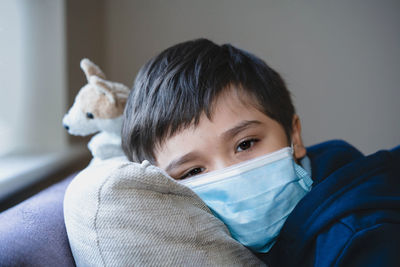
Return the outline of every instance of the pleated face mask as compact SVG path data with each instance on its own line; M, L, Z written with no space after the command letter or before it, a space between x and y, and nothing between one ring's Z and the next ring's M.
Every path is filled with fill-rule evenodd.
M179 181L193 190L207 205L217 218L223 221L231 233L232 237L253 251L264 253L268 252L274 243L286 219L300 200L308 193L311 188L312 181L307 172L294 161L291 148L287 147L275 152L216 171Z

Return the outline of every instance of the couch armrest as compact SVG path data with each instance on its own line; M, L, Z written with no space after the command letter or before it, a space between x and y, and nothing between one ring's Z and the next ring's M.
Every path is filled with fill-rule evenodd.
M73 174L19 204L1 213L0 214L0 261L2 266L75 266L74 260L69 245L64 223L63 208L63 200L66 188L76 174Z

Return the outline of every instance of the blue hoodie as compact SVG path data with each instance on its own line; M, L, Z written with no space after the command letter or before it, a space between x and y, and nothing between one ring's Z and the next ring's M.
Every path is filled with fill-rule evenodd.
M266 254L258 254L260 258L271 266L400 266L400 146L388 151L380 151L367 157L344 141L331 141L307 148L307 154L311 161L313 185L312 190L299 203L287 219L273 248Z

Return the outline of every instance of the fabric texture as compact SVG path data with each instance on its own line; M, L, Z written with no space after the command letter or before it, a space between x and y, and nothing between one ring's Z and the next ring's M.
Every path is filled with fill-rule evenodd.
M178 183L168 176L160 169L146 162L139 164L125 161L120 158L108 160L98 164L91 164L74 179L67 190L64 202L64 214L67 231L73 255L78 266L260 266L265 265L246 248L232 238L224 224L215 217L193 191Z
M307 153L311 160L312 169L313 187L309 194L302 199L290 215L282 229L277 241L268 254L257 255L271 266L400 266L400 169L399 165L400 157L400 146L391 150L381 151L366 157L356 149L344 141L337 140L320 144L309 148Z
M0 266L16 266L20 267L25 266L35 266L39 267L56 266L62 266L64 267L75 266L71 251L69 245L63 218L63 198L65 190L75 174L46 189L15 206L1 213L0 214Z

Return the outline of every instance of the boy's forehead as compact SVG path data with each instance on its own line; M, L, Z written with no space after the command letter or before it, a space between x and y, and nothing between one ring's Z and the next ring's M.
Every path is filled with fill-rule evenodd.
M208 121L212 123L216 123L216 126L220 126L225 120L226 116L232 117L232 115L238 116L242 114L244 109L249 110L263 112L261 106L256 99L252 94L241 87L233 85L230 85L225 89L218 95L213 100L208 108L209 114L207 114L205 109L200 115L198 122L196 123L194 117L191 123L187 125L183 125L177 132L169 136L169 138L183 131L188 130L192 131L197 129L197 128L202 121Z
M210 116L210 120L212 121L215 114L220 114L218 113L223 112L229 111L233 113L239 113L243 107L251 109L256 109L262 112L262 108L260 104L257 100L254 94L250 93L249 90L245 90L242 86L230 85L220 93L214 100L211 104L210 111L211 111Z
M185 141L191 140L191 137L194 132L203 131L213 131L216 133L222 132L232 124L240 120L241 117L246 114L250 116L255 113L259 116L267 116L261 111L260 106L255 99L255 98L243 89L231 86L218 95L214 100L209 108L210 114L206 114L205 110L201 114L197 123L195 122L194 117L190 124L185 125L181 125L181 127L173 133L165 136L164 140L160 140L155 147L155 154L164 148L167 143Z

